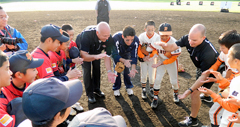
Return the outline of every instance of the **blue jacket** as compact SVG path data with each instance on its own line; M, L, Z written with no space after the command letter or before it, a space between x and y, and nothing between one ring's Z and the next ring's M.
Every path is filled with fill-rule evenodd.
M9 34L13 37L11 38L21 38L23 42L24 43L17 43L17 44L20 48L20 50L27 50L28 46L28 44L24 38L19 31L18 31L14 28L8 25L5 27L7 29L1 31L5 34L6 37L10 37Z
M139 44L139 40L137 36L135 36L133 41L130 46L127 46L125 43L123 38L122 37L122 33L119 32L114 35L113 34L114 44L112 52L112 56L114 60L115 63L119 62L120 57L121 58L128 59L132 59L131 64L137 64L137 52Z

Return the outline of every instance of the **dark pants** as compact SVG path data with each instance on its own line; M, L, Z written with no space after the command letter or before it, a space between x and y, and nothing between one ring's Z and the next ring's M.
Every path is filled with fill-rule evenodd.
M97 24L102 21L104 21L108 23L109 25L109 17L101 18L103 17L97 17Z
M95 60L91 62L85 62L82 64L83 74L83 79L84 83L87 96L93 96L93 92L101 91L100 90L100 60Z
M133 85L130 78L128 74L130 73L129 68L128 69L125 65L125 68L123 72L124 79L124 83L126 87L126 89L131 88L133 88ZM117 73L118 77L117 75L116 80L113 86L113 90L119 90L121 87L121 73Z

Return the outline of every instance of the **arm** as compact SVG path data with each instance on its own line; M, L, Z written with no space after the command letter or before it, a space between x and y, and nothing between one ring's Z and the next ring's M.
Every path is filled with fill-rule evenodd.
M223 61L222 62L219 58L219 56L217 60L209 69L210 70L211 69L215 71L217 71L217 70L222 63Z
M21 33L14 28L14 30L13 37L20 38L22 39L23 43L17 43L17 44L20 48L20 50L27 50L28 48L28 44L25 39L21 34Z
M84 61L89 62L100 59L107 56L106 53L106 52L96 55L91 55L86 52L81 50L80 52L81 56L84 60Z
M178 49L178 47L176 43L172 44L168 44L163 42L157 42L154 44L161 46L162 46L162 48L166 51L170 52L174 51Z

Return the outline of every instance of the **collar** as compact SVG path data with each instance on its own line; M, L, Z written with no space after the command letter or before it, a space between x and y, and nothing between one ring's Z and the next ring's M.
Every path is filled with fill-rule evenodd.
M42 50L42 49L38 47L38 49L42 51L48 58L50 56Z
M205 43L205 38L202 43L196 47L195 46L195 51L199 51L204 47L206 42Z
M154 36L155 33L154 32L152 36L148 36L146 32L146 36L150 39Z
M16 89L20 91L24 91L26 87L26 83L24 83L24 87L22 88L18 88L13 82L12 80L11 82L12 86Z

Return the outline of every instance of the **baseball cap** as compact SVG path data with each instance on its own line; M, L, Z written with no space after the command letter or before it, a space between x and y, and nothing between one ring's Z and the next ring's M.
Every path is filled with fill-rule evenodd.
M42 65L44 61L44 59L41 59L33 58L30 53L26 50L21 50L14 53L14 54L10 56L9 60L10 64L10 70L14 73L20 71L20 73L23 69L36 68Z
M69 55L70 59L74 59L78 57L80 58L80 53L78 48L73 46L74 47L71 47L69 51Z
M110 112L104 108L100 107L92 110L87 111L79 114L74 117L73 120L69 123L68 127L127 127L126 124L126 123L122 116L118 115L116 116L112 116Z
M61 28L57 26L50 24L49 25L45 25L41 30L41 33L42 37L47 37L45 38L51 37L55 38L60 41L62 42L66 42L70 39L69 38L63 35L63 32Z
M32 122L33 123L37 125L43 125L50 121L58 112L71 106L79 100L82 94L83 89L81 81L77 79L64 82L63 82L56 78L52 77L51 78L39 79L35 81L24 91L23 95L22 104L23 110L25 114Z
M171 25L167 23L162 23L161 25L160 23L159 30L159 34L162 35L172 35L172 32Z

